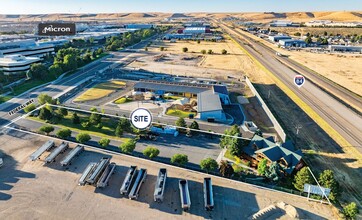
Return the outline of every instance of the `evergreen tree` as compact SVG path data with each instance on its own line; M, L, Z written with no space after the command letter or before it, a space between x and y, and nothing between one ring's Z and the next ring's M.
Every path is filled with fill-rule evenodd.
M294 178L294 182L293 183L294 187L300 191L303 191L304 189L304 184L312 184L313 182L313 180L309 171L307 167L303 167L302 169L297 172Z

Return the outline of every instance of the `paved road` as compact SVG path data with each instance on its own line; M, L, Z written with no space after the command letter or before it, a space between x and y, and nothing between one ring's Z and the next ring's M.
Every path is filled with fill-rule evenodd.
M11 110L19 106L24 103L28 100L32 98L37 102L36 97L41 93L46 93L52 97L56 97L63 93L67 90L71 89L77 86L81 81L86 79L89 77L91 78L96 76L99 71L109 67L115 68L131 61L135 59L134 57L134 53L127 48L125 50L117 52L113 52L108 56L104 59L97 60L79 69L79 71L69 76L65 77L60 80L55 81L48 85L32 91L27 93L22 94L17 97L12 99L7 102L0 105L0 128L21 115L20 113L15 114L11 116L7 113ZM143 48L147 45L149 41L154 39L158 37L157 35L130 47L131 49L135 50Z
M307 80L305 84L300 89L293 84L294 76L298 74L277 60L274 53L257 43L253 42L249 43L252 45L244 45L242 41L239 38L241 34L224 25L220 25L254 57L263 65L282 81L286 85L299 97L316 112L339 133L353 146L359 151L362 152L362 118L352 110L341 103L314 84Z

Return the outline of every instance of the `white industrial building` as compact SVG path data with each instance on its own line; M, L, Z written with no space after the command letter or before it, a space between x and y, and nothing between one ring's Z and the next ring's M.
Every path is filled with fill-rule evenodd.
M272 21L270 24L271 27L286 27L293 26L293 23L291 21L283 20L275 20L277 21Z
M27 72L30 68L31 64L42 61L39 57L27 57L20 55L8 55L6 56L0 57L0 69L5 75L9 75L23 72Z
M19 55L37 57L43 57L48 54L54 53L54 45L49 43L45 44L38 44L32 39L28 39L30 40L9 41L0 43L0 56L13 55Z
M206 33L207 28L205 27L185 27L187 28L183 29L183 33L186 34L202 34Z
M279 40L279 45L286 47L298 47L303 48L307 46L307 44L304 40L292 39L282 39L284 40Z
M213 119L213 120L222 122L226 121L226 115L222 107L219 95L213 91L212 90L208 90L203 92L202 92L197 95L197 111L201 120L208 120Z
M276 35L274 36L269 36L269 37L268 39L273 42L279 42L279 40L283 40L292 39L290 36L284 35Z
M352 46L346 45L348 46L342 45L329 45L328 48L331 52L336 52L334 51L343 52L357 52L362 53L362 46Z

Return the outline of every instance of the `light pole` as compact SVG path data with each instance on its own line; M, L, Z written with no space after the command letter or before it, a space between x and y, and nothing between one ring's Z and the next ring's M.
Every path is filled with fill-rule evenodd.
M295 145L297 145L297 143L299 132L300 130L303 126L299 124L296 124L295 129L296 127L296 136Z

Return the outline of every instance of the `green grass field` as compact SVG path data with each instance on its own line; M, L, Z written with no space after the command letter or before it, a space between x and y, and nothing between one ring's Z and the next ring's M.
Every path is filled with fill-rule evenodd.
M12 98L13 97L7 96L0 96L0 104L6 102Z
M71 119L72 113L69 113L68 115L63 118L65 119L59 120L57 123L51 124L62 128L68 128L73 131L80 132L85 132L91 135L108 138L109 139L118 140L124 142L128 140L130 139L128 138L124 138L116 137L115 134L115 128L117 124L110 119L102 119L102 123L103 127L100 129L93 126L88 127L90 128L85 128L80 124L73 124ZM36 117L32 117L30 116L26 119L28 119L48 124L50 124L51 123L47 123L43 120ZM83 122L87 121L87 115L85 115L78 113L79 118L80 116L81 122Z
M125 82L121 81L114 80L112 81L106 82L98 84L91 88L86 91L79 96L75 99L73 100L76 102L80 102L96 100L107 96L119 89L124 88L126 84Z
M166 115L168 115L172 116L185 118L189 117L190 114L194 115L195 117L196 113L194 112L189 112L173 109L168 109L166 113Z

